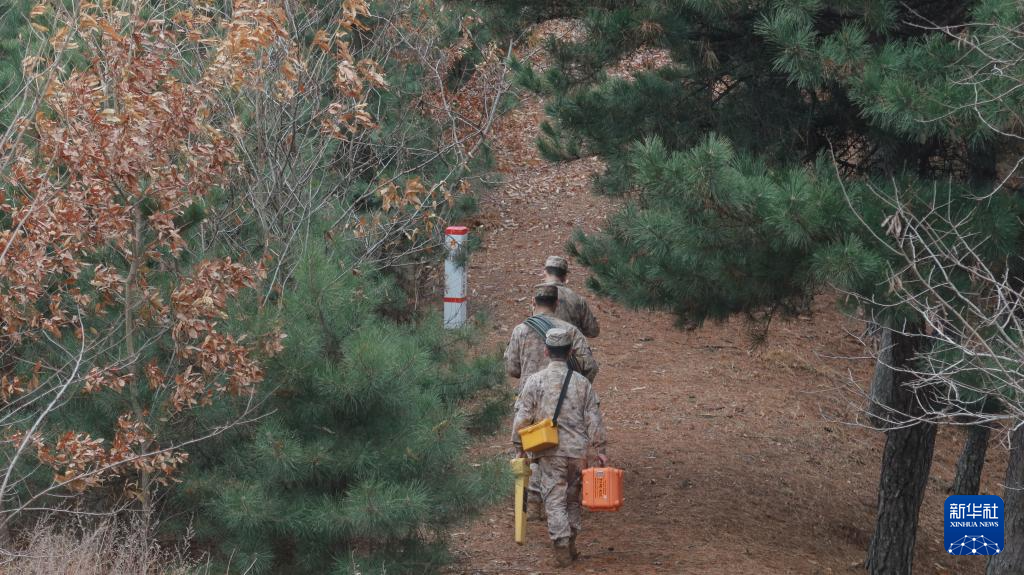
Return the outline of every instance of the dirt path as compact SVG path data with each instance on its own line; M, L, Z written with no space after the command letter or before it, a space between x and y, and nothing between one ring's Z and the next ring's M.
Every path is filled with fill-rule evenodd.
M602 370L596 382L609 431L611 463L626 470L626 506L616 514L585 513L581 561L564 571L553 568L544 525L531 523L525 547L513 544L511 501L452 534L457 563L449 572L467 574L567 572L571 573L816 574L859 573L874 521L876 487L883 435L850 425L861 403L846 384L852 377L863 382L870 374L871 360L829 359L825 356L857 357L865 353L853 336L862 327L838 314L828 297L817 301L813 317L775 324L766 346L752 353L742 321L713 325L691 332L679 331L667 314L632 311L582 290L584 269L572 267L569 284L587 295L601 323L601 336L591 341ZM602 167L596 158L552 165L539 158L534 143L543 114L542 101L526 96L521 105L496 125L494 149L505 183L486 196L472 232L482 236L484 248L474 254L469 270L473 313L487 312L495 326L488 343L502 349L512 328L529 314L531 287L539 281L539 268L546 255L562 253L574 226L593 232L614 208L614 202L589 193L590 175ZM961 438L957 432L941 431L928 496L922 511L915 574L982 573L984 563L976 558L953 558L943 553L941 505L952 478ZM510 447L504 430L478 448L480 458L501 455ZM1000 493L996 480L1003 472L1002 463L990 462L982 492Z

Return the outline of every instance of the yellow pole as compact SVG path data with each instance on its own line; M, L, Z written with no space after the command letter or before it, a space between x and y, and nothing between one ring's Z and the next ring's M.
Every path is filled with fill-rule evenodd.
M520 545L525 544L526 534L526 515L525 511L526 497L526 491L531 473L529 462L527 458L517 458L509 461L513 472L516 477L515 486L515 501L514 505L515 513L515 519L514 538L516 543Z

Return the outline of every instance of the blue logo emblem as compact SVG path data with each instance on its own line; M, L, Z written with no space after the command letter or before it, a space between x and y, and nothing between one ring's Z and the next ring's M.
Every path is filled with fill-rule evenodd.
M1005 515L1002 497L991 495L977 496L948 496L944 505L945 524L944 529L944 540L946 551L952 555L995 555L1000 553L1004 546L1004 523Z

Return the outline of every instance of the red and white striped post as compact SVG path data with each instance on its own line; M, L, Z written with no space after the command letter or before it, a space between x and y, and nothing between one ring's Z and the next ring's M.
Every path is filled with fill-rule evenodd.
M445 242L448 249L448 253L445 263L445 286L443 320L445 329L456 329L462 327L468 319L467 306L467 277L465 265L465 259L462 255L462 248L468 234L468 228L463 226L448 226L446 230Z

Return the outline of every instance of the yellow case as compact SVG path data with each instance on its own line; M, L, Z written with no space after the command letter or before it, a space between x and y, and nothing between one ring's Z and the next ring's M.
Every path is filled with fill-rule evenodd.
M551 419L548 418L518 431L522 441L523 450L529 452L534 452L541 451L558 446L558 432Z

